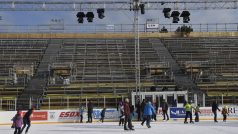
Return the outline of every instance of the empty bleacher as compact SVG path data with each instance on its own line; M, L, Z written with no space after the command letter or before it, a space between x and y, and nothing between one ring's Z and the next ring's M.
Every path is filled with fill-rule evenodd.
M22 72L27 71L23 68L25 67L32 67L33 69L33 74L36 69L44 53L44 51L47 46L47 41L45 40L37 40L21 39L17 40L9 39L1 39L0 42L0 97L2 104L2 108L5 109L11 110L12 107L7 106L11 101L15 101L16 97L21 94L23 90L27 83L31 76L27 76ZM20 71L15 69L23 67Z
M174 58L179 64L183 70L187 75L189 77L199 86L199 88L210 96L220 96L223 94L224 96L237 96L237 92L238 86L237 87L238 79L238 64L237 60L238 56L238 38L167 38L162 40L162 41L166 46ZM232 97L229 98L231 99L227 99L223 102L232 102Z
M51 105L55 105L61 101L54 101L57 99L61 99L58 96L65 98L69 97L71 103L75 102L76 107L78 107L78 100L86 97L89 98L102 98L106 95L107 99L111 98L122 98L122 96L127 96L135 87L135 64L134 66L135 58L135 47L134 40L118 39L108 39L104 40L92 39L78 39L74 40L65 40L63 44L61 45L61 49L55 61L55 64L59 63L72 64L73 68L71 71L70 81L70 85L63 86L59 84L52 84L47 91L47 96L52 100ZM152 45L147 39L145 39L140 41L140 46L141 68L142 72L141 74L142 90L149 90L152 85L153 87L156 81L161 84L166 82L165 78L167 79L167 77L154 77L151 74L148 69L149 63L158 63L162 62ZM43 108L48 107L49 103L46 99L42 105ZM167 83L168 86L175 86L172 80ZM109 102L115 106L116 104L116 99ZM62 88L56 87L61 86Z
M41 105L41 109L57 109L78 107L89 99L101 107L105 99L108 106L116 106L116 103L129 95L131 91L135 91L135 47L134 40L130 39L60 39L56 40L51 40L51 44L60 44L59 51L57 50L54 60L49 66L61 70L62 75L57 76L58 72L54 74L50 71L48 88L44 89L43 97L38 100ZM234 101L238 95L237 89L238 75L238 39L234 38L165 38L160 40L172 56L182 73L184 74L205 93L213 99L212 96L219 97L224 94L224 102L229 103ZM15 103L15 98L21 94L27 84L29 78L24 76L19 75L17 81L13 75L17 67L28 66L33 66L33 78L49 44L49 40L17 39L19 40L2 39L0 42L0 97L2 105L2 109L10 110L15 108L11 105ZM149 91L153 85L158 90L166 89L171 90L175 90L176 85L174 80L176 76L171 64L171 60L168 60L165 54L159 50L161 46L158 47L158 39L141 39L140 43L141 91ZM182 87L177 88L184 90ZM69 80L67 83L65 80Z

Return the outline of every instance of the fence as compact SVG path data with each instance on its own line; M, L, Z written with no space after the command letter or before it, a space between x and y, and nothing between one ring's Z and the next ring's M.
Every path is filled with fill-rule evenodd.
M89 24L80 24L76 25L60 24L49 24L45 25L0 25L0 33L102 33L100 32L107 33L114 33L129 32L133 32L134 26L133 24L114 24L110 25L106 24L95 24L97 25ZM187 26L193 27L193 31L198 32L231 32L238 31L238 23L213 23L209 24L187 24ZM179 27L183 26L185 24L162 24L156 25L156 27L149 28L148 29L147 24L139 24L139 31L142 32L158 32L164 27L170 32L174 32Z

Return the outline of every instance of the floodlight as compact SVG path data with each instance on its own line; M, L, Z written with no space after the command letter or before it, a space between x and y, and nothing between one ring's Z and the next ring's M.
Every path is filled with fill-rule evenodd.
M140 4L141 14L145 14L145 5L144 4Z
M86 16L88 21L89 22L93 22L94 14L93 12L87 12Z
M105 11L104 8L99 8L98 10L97 8L98 18L103 19L105 17L104 12Z
M85 16L84 12L78 12L76 16L77 16L78 20L78 23L83 23L84 19L83 19Z
M179 16L182 17L183 17L183 23L189 23L190 19L189 15L190 17L190 12L188 11L183 11L181 15Z
M179 19L180 21L179 17L180 13L178 11L174 11L171 13L171 17L173 17L173 23L178 23Z
M171 8L164 8L163 11L165 19L166 18L170 18L170 14Z

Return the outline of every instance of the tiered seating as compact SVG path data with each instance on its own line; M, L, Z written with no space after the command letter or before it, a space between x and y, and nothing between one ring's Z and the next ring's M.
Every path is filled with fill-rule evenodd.
M121 98L121 96L128 96L128 93L135 88L135 64L134 66L135 58L135 49L134 40L117 39L107 40L98 40L80 39L82 40L66 41L62 44L62 48L57 57L56 63L71 63L75 66L75 70L70 79L70 85L63 88L57 88L53 85L48 89L47 93L49 98L53 99L53 96L59 96L66 95L70 96L75 95L83 96L84 100L86 96L92 98L103 98L105 95L107 98ZM141 64L141 71L142 69L141 78L142 86L143 90L147 90L154 85L154 80L152 79L151 74L143 73L144 69L152 62L161 62L159 56L153 48L151 43L149 43L149 40L140 40ZM79 106L78 101L78 97L75 101L75 105ZM42 106L48 106L47 100ZM115 99L111 102L115 107ZM73 98L70 99L70 102L74 102Z
M3 103L3 108L5 108L6 104L6 103L10 103L7 101L15 100L16 97L21 93L24 88L25 85L26 87L27 78L21 82L18 81L18 83L14 82L14 74L13 76L14 70L14 66L24 65L29 66L33 66L36 71L39 62L40 62L45 49L47 46L47 42L44 40L11 40L3 39L1 40L0 41L0 98L2 99Z
M163 42L180 65L183 69L185 73L187 73L190 78L194 80L200 88L202 90L208 93L208 95L222 95L220 94L229 95L237 95L238 71L238 64L237 60L238 56L238 38L171 38L169 39L164 39Z

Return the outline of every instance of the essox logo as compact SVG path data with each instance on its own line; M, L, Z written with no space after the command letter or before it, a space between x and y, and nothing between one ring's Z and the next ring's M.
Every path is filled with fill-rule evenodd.
M59 116L59 118L68 118L79 117L80 115L80 113L78 112L61 112Z

